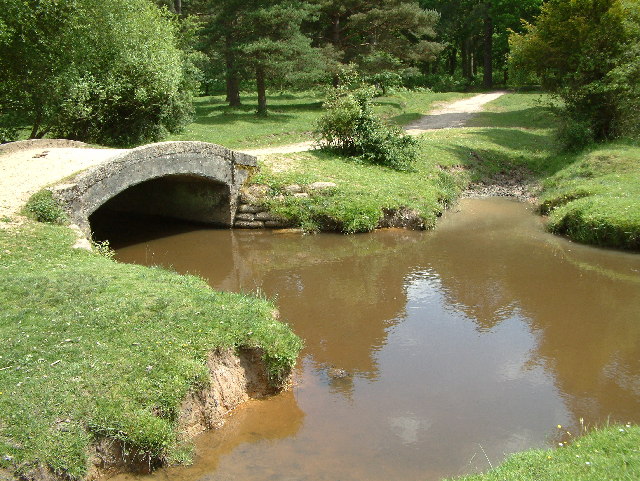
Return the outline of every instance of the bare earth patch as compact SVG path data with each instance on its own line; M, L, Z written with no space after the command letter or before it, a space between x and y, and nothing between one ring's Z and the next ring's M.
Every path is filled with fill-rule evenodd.
M79 171L100 163L122 152L124 150L91 148L84 143L65 140L45 140L17 142L0 146L0 218L15 215L26 202L32 194L46 186Z

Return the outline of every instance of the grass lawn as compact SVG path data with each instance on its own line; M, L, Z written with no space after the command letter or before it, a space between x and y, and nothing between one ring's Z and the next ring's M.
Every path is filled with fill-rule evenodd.
M566 167L544 181L544 192L541 199L541 210L549 215L548 227L553 232L565 235L577 241L596 245L640 250L640 147L637 143L617 142L604 145L596 146L573 157Z
M255 113L257 109L257 101L254 95L242 95L243 106L239 108L230 108L224 100L224 96L197 97L195 104L195 120L180 134L174 135L165 140L190 140L212 142L231 148L246 149L288 144L311 140L316 120L321 113L324 94L319 92L302 92L268 96L269 115L265 117L258 117ZM471 94L451 93L429 93L408 91L394 94L376 99L376 110L395 124L403 125L418 118L431 109L434 104L466 97Z
M595 430L568 445L548 450L531 450L513 455L498 467L485 474L457 478L459 481L594 481L598 480L617 481L635 481L640 478L640 426L612 426Z
M287 326L273 320L273 303L251 296L214 292L199 278L179 275L165 270L120 264L100 255L71 248L75 236L68 228L28 222L22 228L0 229L0 340L0 468L22 474L41 464L73 478L81 478L87 470L87 448L97 435L113 437L161 458L178 459L183 449L178 443L175 430L179 407L188 391L206 386L208 372L205 363L208 353L219 347L262 347L274 383L291 368L301 346L300 341Z

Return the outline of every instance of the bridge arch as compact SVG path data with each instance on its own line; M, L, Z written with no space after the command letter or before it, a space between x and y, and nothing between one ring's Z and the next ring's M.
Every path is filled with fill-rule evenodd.
M201 142L163 142L143 146L120 153L91 168L76 175L65 183L56 186L50 190L64 207L73 223L79 226L84 233L90 235L90 216L103 206L112 210L163 216L227 227L232 226L237 207L239 191L252 169L256 167L256 158L218 145Z

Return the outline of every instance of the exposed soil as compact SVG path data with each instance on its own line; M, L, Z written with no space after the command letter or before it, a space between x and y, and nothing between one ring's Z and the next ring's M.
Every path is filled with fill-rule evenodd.
M100 163L124 151L122 150L93 148L81 142L53 139L43 139L11 143L0 146L0 218L15 215L26 202L33 193L74 173ZM0 227L8 224L0 221Z

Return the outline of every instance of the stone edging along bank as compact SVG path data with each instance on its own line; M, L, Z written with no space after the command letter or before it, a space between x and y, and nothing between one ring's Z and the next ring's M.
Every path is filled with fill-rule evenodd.
M241 229L276 229L296 227L295 223L271 213L263 204L270 191L270 186L259 184L254 184L243 188L240 193L238 208L234 221L233 227ZM383 209L381 218L378 223L378 228L406 228L414 230L425 230L424 222L417 211L409 208L401 208L399 209ZM287 185L283 189L283 193L274 198L282 200L287 196L298 198L307 198L317 195L323 195L338 186L332 182L316 182L303 186L296 184Z

